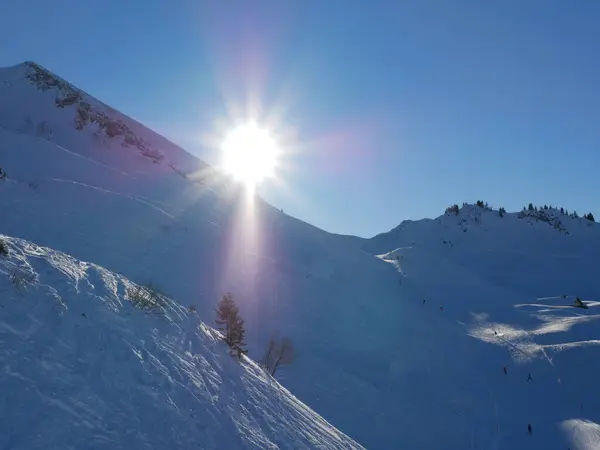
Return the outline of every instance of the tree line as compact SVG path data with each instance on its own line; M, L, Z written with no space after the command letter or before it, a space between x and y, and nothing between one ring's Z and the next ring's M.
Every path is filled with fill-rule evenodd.
M523 211L541 211L543 210L556 209L551 206L546 205L540 206L535 206L530 202L529 205L525 207L523 207ZM459 215L460 209L457 203L446 208L445 213ZM569 213L569 211L562 207L560 208L555 208L562 213L572 218L578 218L580 217L576 211ZM488 203L481 200L477 200L475 204L477 207L482 208L489 210L492 210L491 206ZM590 221L595 222L595 218L591 212L588 213L583 215L583 219L584 218ZM506 210L504 207L500 207L498 211L499 216L502 217L506 214ZM463 207L468 205L465 203L463 203Z

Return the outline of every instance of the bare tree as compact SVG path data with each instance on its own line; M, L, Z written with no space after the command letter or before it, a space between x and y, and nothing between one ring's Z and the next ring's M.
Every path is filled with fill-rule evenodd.
M219 302L217 310L217 318L214 322L218 325L218 329L224 334L224 340L231 349L230 354L236 353L240 359L243 354L247 354L247 350L243 348L246 344L244 341L245 332L244 325L244 320L239 315L239 310L230 293L223 296Z
M279 342L276 338L271 338L266 346L265 353L262 364L265 369L270 375L274 376L280 365L289 365L295 360L295 352L291 339L283 337Z

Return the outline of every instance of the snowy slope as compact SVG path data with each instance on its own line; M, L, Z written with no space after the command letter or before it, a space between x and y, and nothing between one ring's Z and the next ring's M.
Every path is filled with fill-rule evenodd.
M130 118L123 115L47 70L33 62L27 62L19 65L2 69L0 92L1 97L0 110L1 123L4 128L15 130L49 139L58 144L67 143L80 143L78 154L86 154L90 146L88 140L91 134L97 145L113 151L105 151L100 154L94 153L94 157L98 160L108 162L115 159L122 165L137 165L143 158L158 165L173 166L182 170L197 170L207 166L203 163L164 138L152 132ZM121 150L115 155L115 149Z
M9 250L9 256L0 256L0 289L2 293L0 324L0 387L4 394L0 403L0 447L8 449L86 448L103 449L153 449L180 448L219 449L250 448L254 449L299 448L357 449L362 447L345 436L300 402L250 360L239 362L230 356L215 331L199 321L196 315L172 302L165 316L144 313L129 303L127 293L132 281L97 265L77 260L63 253L23 240L0 235Z
M450 213L433 220L405 222L391 232L378 235L364 245L374 253L393 248L379 257L394 265L400 273L407 300L419 303L427 313L446 317L463 332L485 345L471 346L473 358L477 361L470 378L483 378L488 385L497 420L497 439L494 443L495 448L559 448L586 449L599 448L600 397L595 386L600 372L599 353L600 286L596 282L597 258L600 253L599 225L584 219L574 219L555 210L514 213L499 216L498 211L467 205L457 215ZM575 308L571 305L576 297L580 297L589 309ZM524 440L530 422L534 433Z
M182 306L195 305L201 320L212 323L216 301L223 292L232 291L246 320L251 358L260 359L265 341L273 332L291 336L299 353L297 361L277 374L286 387L335 426L370 449L410 448L429 449L509 449L584 448L597 432L597 398L587 384L599 371L590 360L597 336L593 301L587 310L560 307L568 300L536 298L575 294L587 301L599 298L592 271L600 248L598 227L585 221L565 218L568 236L545 223L508 214L504 218L469 207L458 215L409 223L369 240L332 235L286 215L257 198L248 204L235 186L219 174L145 128L81 92L87 103L126 125L164 157L148 158L136 145L123 146L123 135L109 136L95 124L78 129L76 104L57 107L64 95L54 88L42 91L27 78L28 65L1 71L0 85L0 165L9 176L0 185L0 232L68 253L79 260L91 261L139 283L154 281ZM554 370L545 355L560 350L553 361L563 358L561 383L542 381ZM491 329L503 327L498 340ZM573 364L590 368L584 375ZM531 421L534 435L528 436L526 428ZM535 383L524 381L531 370ZM51 134L40 123L51 124Z

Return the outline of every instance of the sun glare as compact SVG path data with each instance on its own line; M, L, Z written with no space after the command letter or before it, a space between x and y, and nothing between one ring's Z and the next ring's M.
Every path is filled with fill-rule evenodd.
M267 130L261 128L255 123L248 123L235 128L228 133L222 145L223 155L223 165L225 170L238 180L243 182L248 188L252 188L265 178L274 175L277 155L277 145Z

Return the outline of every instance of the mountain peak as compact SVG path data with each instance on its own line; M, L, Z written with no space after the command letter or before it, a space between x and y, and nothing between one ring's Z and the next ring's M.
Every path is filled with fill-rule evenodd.
M165 164L180 174L208 166L163 137L158 135L140 123L110 107L36 62L26 61L0 71L0 88L2 88L3 103L0 107L0 125L10 130L18 130L22 132L37 133L39 137L49 138L48 133L58 133L63 140L56 142L64 146L72 141L66 136L76 134L79 141L84 135L105 146L135 150L144 158L157 165ZM41 137L38 132L42 127L45 131Z
M54 88L66 92L77 92L79 90L62 78L40 65L32 61L26 61L21 65L27 69L25 76L26 79L39 88L43 90Z

